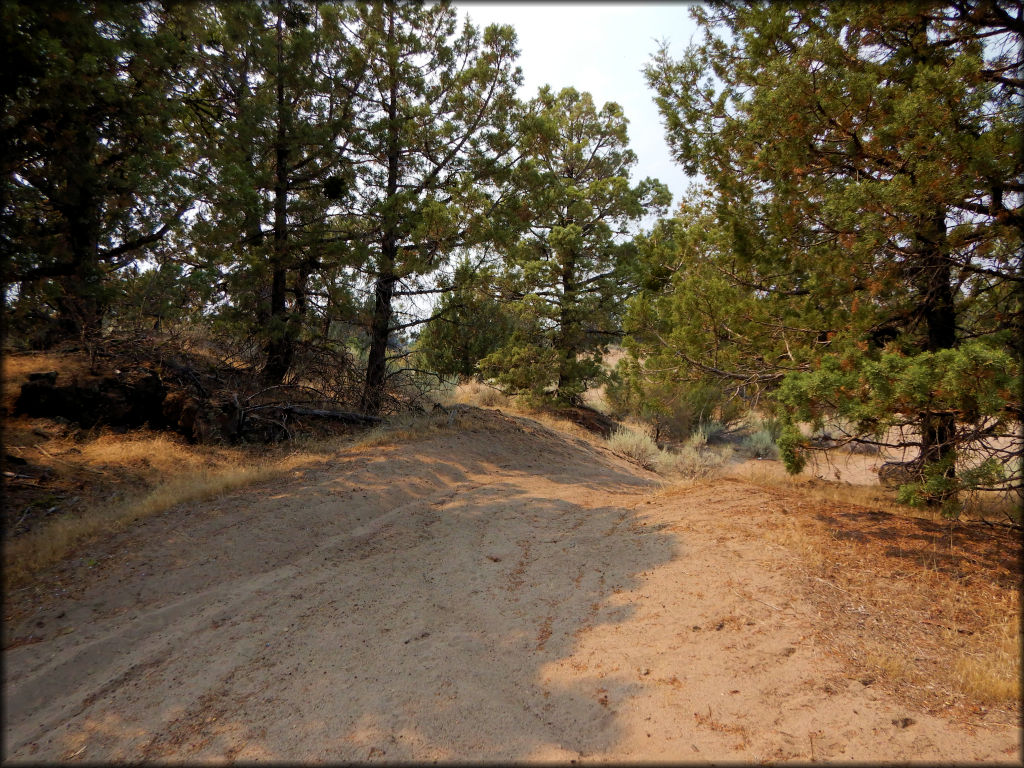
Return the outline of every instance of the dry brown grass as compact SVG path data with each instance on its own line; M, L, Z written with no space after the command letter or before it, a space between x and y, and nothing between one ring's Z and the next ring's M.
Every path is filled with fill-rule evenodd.
M872 468L877 462L861 456L851 456L841 451L839 456L820 461L818 467L813 467L796 476L787 475L781 461L746 461L729 467L722 475L742 479L765 488L796 489L826 503L850 503L899 516L936 522L942 521L941 513L935 508L909 506L896 502L896 490L879 484ZM1011 520L1020 521L1020 495L998 491L987 491L972 494L964 498L961 521L987 521L1004 524ZM838 467L854 480L829 480L829 467Z
M300 465L326 460L338 449L336 440L307 440L291 445L289 451L189 445L176 436L146 432L133 435L102 434L96 439L79 444L69 440L50 440L47 454L61 471L80 478L82 468L92 472L93 483L82 490L79 502L60 514L41 521L24 534L5 538L3 550L7 590L18 588L35 574L63 560L91 540L117 532L137 522L183 504L194 503L219 496L252 484L282 477Z
M917 509L896 503L894 492L879 485L856 484L848 482L825 480L807 473L796 476L787 475L781 461L745 461L729 468L725 474L770 489L793 490L827 503L842 504L854 504L894 514L911 517L921 517L932 520L937 519L937 515L926 509Z
M1011 613L988 629L983 637L988 647L965 651L955 661L953 671L961 689L968 695L985 704L997 705L1002 702L1020 699L1020 624L1018 615Z
M107 432L100 435L95 439L74 449L81 464L98 470L131 468L138 472L160 476L186 471L194 471L232 461L233 457L228 453L198 449L170 435L157 433L139 434L115 434Z
M85 513L58 517L22 536L4 542L5 574L11 587L17 587L39 571L65 558L79 546L94 536L113 533L152 515L158 514L178 505L212 498L260 480L267 480L283 472L272 466L240 466L169 479L137 497L120 503L92 508Z
M447 404L460 404L488 408L507 408L510 404L510 398L496 388L475 380L458 384L449 396Z
M930 521L829 502L809 492L779 494L778 524L765 529L764 536L799 555L794 565L820 618L816 632L845 658L851 676L868 684L880 680L900 695L933 712L943 711L963 719L1012 723L1019 714L1021 659L1019 622L1021 542L1005 531L947 521Z

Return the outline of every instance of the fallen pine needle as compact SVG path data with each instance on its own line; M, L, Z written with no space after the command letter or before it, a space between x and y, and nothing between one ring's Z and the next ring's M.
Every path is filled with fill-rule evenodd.
M90 472L101 475L105 475L106 473L100 470L93 469L85 466L72 463L58 457L45 450L42 446L37 445L36 448L45 455L54 460L68 465L69 466L76 467L84 470Z
M773 609L778 611L782 611L783 609L779 607L758 598L751 596L746 596L741 594L735 590L731 590L735 594L740 597L744 599L748 599L756 601L761 603Z
M847 590L843 589L828 581L819 577L812 577L813 579L844 593L849 594Z

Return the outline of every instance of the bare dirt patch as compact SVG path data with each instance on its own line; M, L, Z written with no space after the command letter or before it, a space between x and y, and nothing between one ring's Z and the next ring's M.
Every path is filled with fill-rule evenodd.
M38 575L35 586L5 599L4 760L9 761L87 760L566 761L1019 761L1016 704L999 696L985 704L939 674L940 654L920 679L943 687L938 696L918 692L918 677L878 674L865 658L866 639L901 651L918 643L956 655L951 636L984 632L980 605L999 599L1011 610L1021 551L1013 542L952 534L890 519L737 480L708 481L676 490L583 437L557 432L534 420L469 407L398 445L375 439L250 488L170 509L94 545L99 566L72 560ZM918 609L948 584L961 584L963 597L953 614L917 613ZM934 562L885 555L886 548L935 551ZM851 613L837 590L846 590L867 613ZM900 597L886 603L884 582Z

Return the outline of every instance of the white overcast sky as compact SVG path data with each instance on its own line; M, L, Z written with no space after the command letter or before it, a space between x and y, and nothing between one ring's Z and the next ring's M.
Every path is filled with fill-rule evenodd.
M491 23L510 24L516 29L521 54L519 63L525 76L520 98L533 98L541 85L548 84L556 91L567 86L590 92L598 106L610 101L620 104L629 123L630 144L638 159L633 173L635 181L649 175L667 184L673 195L673 208L680 200L688 179L679 166L672 161L665 139L662 123L642 70L662 40L668 41L672 55L678 58L692 41L698 41L697 28L689 13L692 2L528 2L513 0L494 2L465 0L454 3L461 16L468 14L475 26L483 27Z

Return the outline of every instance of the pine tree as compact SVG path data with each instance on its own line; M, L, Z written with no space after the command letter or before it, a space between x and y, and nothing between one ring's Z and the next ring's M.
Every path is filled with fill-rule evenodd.
M7 1L2 8L2 43L6 60L2 131L3 160L2 237L6 299L16 320L21 315L28 325L54 323L58 337L95 336L111 297L111 275L134 262L173 228L189 204L179 144L173 139L173 124L180 117L181 101L173 73L188 64L189 48L176 15L157 3L87 2L58 5Z
M268 0L260 3L211 5L200 23L205 55L195 74L199 85L193 104L195 118L191 127L204 172L198 192L202 201L192 230L200 262L217 273L230 302L222 312L258 339L262 352L262 377L269 384L282 383L291 367L296 343L307 323L316 284L332 284L347 264L347 249L334 232L332 213L351 183L346 164L353 123L354 92L361 73L358 55L345 28L350 9L300 0Z
M577 404L584 390L598 379L602 352L619 335L617 307L625 296L624 266L634 255L633 228L645 214L663 212L671 196L657 180L645 179L631 187L629 173L637 158L628 147L627 122L618 104L608 103L598 110L590 94L570 88L555 93L545 86L530 104L521 129L521 150L524 160L517 169L516 181L521 197L517 214L524 233L506 253L513 311L519 318L516 331L508 343L481 362L481 369L508 388L530 391L539 396L552 386L555 399Z
M365 384L360 407L369 414L383 409L386 383L399 370L390 365L397 354L389 354L389 343L396 333L421 322L418 318L403 322L396 314L396 302L433 289L423 281L443 265L449 254L491 240L501 228L497 214L502 198L501 177L507 170L513 145L510 121L516 106L515 89L520 79L514 33L510 27L489 26L482 34L468 22L457 32L457 12L447 3L424 5L386 1L354 6L353 31L365 61L365 76L358 91L352 162L353 175L352 198L338 217L338 231L357 234L362 275L372 293L372 308L366 324L369 338Z

